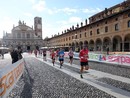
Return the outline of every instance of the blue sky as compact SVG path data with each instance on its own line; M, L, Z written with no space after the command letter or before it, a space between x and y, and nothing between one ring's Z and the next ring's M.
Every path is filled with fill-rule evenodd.
M72 25L76 26L77 24L78 23L85 22L85 19L87 19L91 16L105 9L113 6L124 1L125 0L2 0L0 4L0 37L1 39L3 35L3 31L10 33L13 27L13 25L17 26L19 20L24 21L25 21L26 24L31 27L34 26L34 17L38 16L41 17L42 17L43 38L48 37L46 36L50 37L55 34L61 33L68 28L72 27Z

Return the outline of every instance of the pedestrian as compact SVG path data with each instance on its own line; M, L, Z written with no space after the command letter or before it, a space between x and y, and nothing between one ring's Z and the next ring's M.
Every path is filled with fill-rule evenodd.
M31 50L31 55L33 51L34 50Z
M10 53L12 60L12 64L18 61L18 52L16 48L14 49L12 49Z
M42 56L42 50L40 50L40 56Z
M23 58L22 55L22 49L19 48L18 51L18 58L19 60Z
M56 53L56 61L58 58L59 48L58 50L57 48Z
M53 48L50 55L52 60L53 66L54 66L56 54L54 51L54 50Z
M4 59L4 51L3 49L1 53L2 59Z
M84 45L82 50L80 51L79 55L81 68L80 71L80 77L83 78L83 75L82 74L84 70L84 67L87 71L89 69L88 60L89 56L88 58L88 51L87 46Z
M64 61L64 54L65 56L64 51L61 47L60 50L58 53L60 65L60 68L62 68Z
M107 55L109 55L109 49L108 45L106 49L107 51Z
M46 49L43 49L43 60L46 61Z
M72 66L74 52L73 51L71 47L68 53L69 57L69 62Z
M35 57L37 57L37 49L34 50Z

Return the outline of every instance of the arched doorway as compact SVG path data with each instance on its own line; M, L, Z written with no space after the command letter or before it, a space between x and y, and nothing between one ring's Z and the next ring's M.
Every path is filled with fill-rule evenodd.
M30 51L30 46L27 46L27 51Z
M109 37L105 37L103 40L103 51L106 51L106 48L109 47L110 51L114 50L110 48L113 46L111 44L111 39Z
M127 34L124 39L124 51L130 51L130 34Z
M88 41L84 41L84 45L88 47Z
M80 51L83 47L83 43L84 42L80 41L79 45Z
M94 42L95 41L91 40L89 42L89 50L92 51L94 50Z
M36 49L39 50L39 46L36 46Z
M21 46L17 46L18 49L21 49Z
M69 43L69 47L71 47L71 43Z
M113 39L113 51L122 51L122 38L119 36L115 36Z
M95 50L97 51L101 51L102 47L102 42L100 38L99 37L96 41L96 46Z

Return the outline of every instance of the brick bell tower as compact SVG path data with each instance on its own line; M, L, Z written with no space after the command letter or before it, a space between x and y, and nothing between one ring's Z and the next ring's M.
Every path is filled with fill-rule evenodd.
M42 39L42 18L40 17L35 17L34 19L34 23L35 35L36 36L40 39Z

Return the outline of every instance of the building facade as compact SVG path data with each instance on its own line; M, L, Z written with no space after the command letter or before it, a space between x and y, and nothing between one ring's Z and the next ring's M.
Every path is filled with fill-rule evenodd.
M43 46L44 46L44 42L42 38L42 18L40 17L35 17L34 20L34 29L32 25L32 27L27 26L25 22L23 20L21 23L21 19L20 21L19 19L18 26L14 26L11 32L12 33L5 33L4 31L2 42L1 42L3 46L5 46L11 48L20 48L24 50L22 51L28 51L36 49L38 49Z
M62 34L55 35L50 38L48 38L46 45L49 47L66 46L75 48L77 47L79 51L83 46L83 44L87 45L90 51L91 50L97 51L99 50L106 51L106 48L109 47L109 50L112 51L130 51L130 1L128 0L125 1L110 8L105 8L105 10L90 17L89 16L88 22L86 18L85 24L84 26L82 22L80 25L78 23L75 27L73 26L61 33Z

